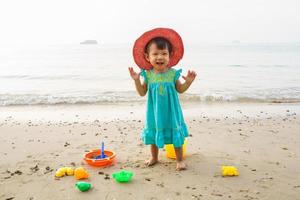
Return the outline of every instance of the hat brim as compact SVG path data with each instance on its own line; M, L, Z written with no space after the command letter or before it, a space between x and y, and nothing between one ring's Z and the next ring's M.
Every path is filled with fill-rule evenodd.
M133 55L135 63L142 69L148 70L152 69L152 65L146 60L144 51L145 47L150 40L157 37L161 37L164 38L170 42L172 46L172 52L170 56L170 61L168 67L170 67L174 66L182 59L184 52L184 48L182 40L179 34L175 31L171 29L167 28L157 28L146 32L137 39L134 44L133 51Z

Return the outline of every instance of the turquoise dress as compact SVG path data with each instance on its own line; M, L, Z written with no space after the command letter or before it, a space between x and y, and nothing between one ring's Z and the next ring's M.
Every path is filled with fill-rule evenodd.
M146 71L142 69L141 75L148 87L148 91L146 119L144 128L142 132L142 139L145 144L155 144L158 148L163 148L165 144L172 144L176 147L181 147L183 144L185 139L188 135L188 131L183 116L177 92L175 88L175 83L179 78L182 70L176 70L171 68L167 71L163 73L156 73L152 70Z

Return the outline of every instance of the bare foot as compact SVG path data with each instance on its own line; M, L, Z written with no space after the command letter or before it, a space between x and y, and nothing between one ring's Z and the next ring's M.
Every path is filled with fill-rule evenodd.
M186 170L187 166L183 161L177 161L177 163L176 170L181 171L182 170Z
M145 161L146 166L149 166L147 167L154 165L158 162L158 159L156 158L151 157L151 158Z

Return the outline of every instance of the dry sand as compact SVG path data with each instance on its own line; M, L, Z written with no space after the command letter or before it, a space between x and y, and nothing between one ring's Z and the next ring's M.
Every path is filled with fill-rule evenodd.
M4 107L0 108L0 199L86 199L226 199L288 199L293 200L300 199L300 147L300 121L299 117L300 105L294 104L231 104L184 105L184 114L191 135L188 139L186 162L189 170L179 172L175 170L176 164L173 160L166 158L164 150L160 149L159 164L149 168L144 166L144 160L150 156L149 147L142 144L139 137L144 121L144 105L129 105L93 105L62 106ZM94 168L85 164L82 159L84 153L99 146L101 141L105 142L107 149L114 150L117 154L117 161L114 166L106 168ZM79 192L73 185L77 182L73 177L69 176L58 179L54 178L55 170L64 166L82 166L88 170L90 177L87 181L94 186L89 192ZM121 169L132 170L135 174L132 182L125 184L116 183L111 177L111 173ZM235 165L241 174L237 177L221 177L221 165Z

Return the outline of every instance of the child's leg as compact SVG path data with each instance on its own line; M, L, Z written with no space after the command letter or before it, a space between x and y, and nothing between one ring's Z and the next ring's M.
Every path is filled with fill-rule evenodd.
M183 161L183 151L182 147L178 148L173 148L175 149L176 159L177 165L176 169L179 170L184 170L186 169L186 165Z
M150 166L156 164L158 160L158 153L159 151L157 146L155 145L151 145L151 158L145 162L147 166Z

